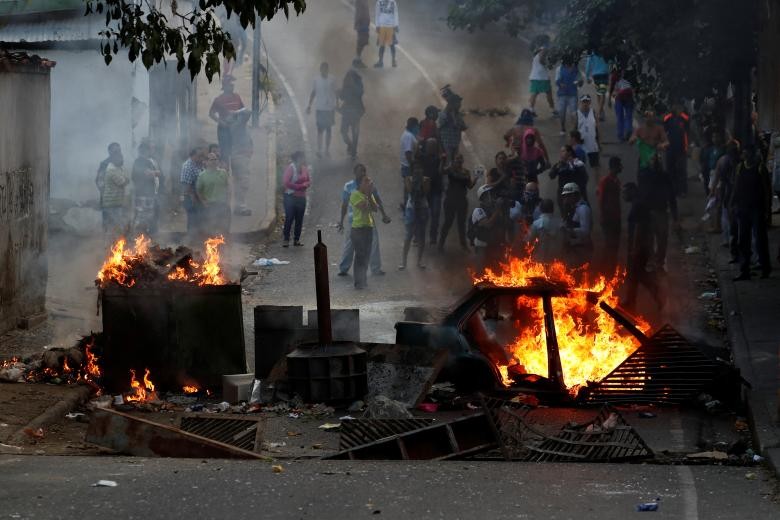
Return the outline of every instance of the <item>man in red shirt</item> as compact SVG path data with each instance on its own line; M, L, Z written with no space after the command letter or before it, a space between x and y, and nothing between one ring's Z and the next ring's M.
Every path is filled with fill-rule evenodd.
M613 275L617 264L617 259L620 246L621 224L621 182L617 175L622 171L622 160L618 157L614 156L609 159L609 170L608 175L602 178L598 184L597 191L600 221L605 240L601 267L605 275Z
M228 161L232 153L231 126L235 119L233 113L245 107L244 106L242 99L234 90L235 77L231 75L226 75L222 81L222 87L223 93L215 98L209 112L209 117L218 124L217 131L217 136L223 160Z

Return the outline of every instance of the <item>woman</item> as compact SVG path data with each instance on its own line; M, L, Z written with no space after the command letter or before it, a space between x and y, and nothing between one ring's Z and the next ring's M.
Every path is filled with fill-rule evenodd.
M519 154L523 141L523 137L527 129L534 130L537 144L543 151L545 161L549 163L549 156L541 134L538 129L534 127L534 117L530 109L523 109L514 126L507 131L504 135L506 146L510 148L515 154Z
M342 118L340 131L347 148L348 155L354 160L357 155L357 150L360 128L360 121L365 112L363 101L364 88L361 76L355 70L351 69L346 74L343 81L341 90L339 92L339 98L342 103L340 109Z
M372 180L367 175L362 177L357 189L350 194L349 201L353 215L350 236L354 250L354 289L364 289L367 284L367 272L371 251L375 224L373 214L379 208L373 195L374 189Z
M527 182L537 182L538 176L540 172L545 170L547 165L544 154L541 148L537 145L535 129L528 128L525 132L519 154L521 160L525 168Z
M304 246L300 241L304 214L306 207L306 191L311 183L310 171L302 151L297 151L292 154L290 163L283 174L285 220L283 230L283 247L289 247L291 229L294 221L294 246Z
M196 182L196 193L203 206L205 229L216 235L228 235L230 228L229 183L228 173L219 167L219 157L214 153L209 153L206 158L205 169L200 173Z
M430 192L430 178L424 175L425 171L422 161L423 152L418 150L418 157L413 167L412 175L404 179L406 190L408 194L404 212L405 233L402 262L398 269L402 271L406 269L408 255L413 238L417 243L418 247L417 266L421 269L425 269L422 259L425 249L425 233L429 211L428 196Z

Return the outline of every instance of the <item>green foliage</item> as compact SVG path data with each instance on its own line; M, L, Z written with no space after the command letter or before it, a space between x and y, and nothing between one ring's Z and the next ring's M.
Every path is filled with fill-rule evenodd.
M147 69L167 59L175 59L179 73L187 67L192 78L203 71L209 81L220 72L220 58L230 59L235 57L235 50L229 34L223 30L215 13L215 8L223 7L229 16L236 17L243 28L253 27L258 20L271 19L279 10L289 17L291 8L299 15L306 7L306 0L200 0L187 12L180 12L176 0L171 0L163 9L162 4L147 0L86 0L86 14L96 13L105 15L106 29L101 31L101 52L107 66L121 49L127 49L129 61L133 62L139 58Z

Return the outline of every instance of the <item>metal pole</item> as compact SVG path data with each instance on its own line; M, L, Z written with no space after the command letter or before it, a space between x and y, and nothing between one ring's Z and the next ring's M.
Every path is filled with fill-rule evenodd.
M261 55L261 20L257 16L255 23L253 38L252 74L252 125L255 129L259 126L260 106L260 71Z
M543 298L544 319L547 347L548 361L548 378L558 389L562 394L566 394L566 388L561 363L556 334L554 315L550 295L546 294Z
M327 248L322 241L322 233L319 229L317 233L318 242L314 247L315 279L315 284L317 307L317 312L320 347L332 344L332 329L329 288Z

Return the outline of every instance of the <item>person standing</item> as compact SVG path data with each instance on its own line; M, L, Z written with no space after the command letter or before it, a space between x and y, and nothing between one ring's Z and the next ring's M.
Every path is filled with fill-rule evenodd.
M646 287L656 302L659 309L664 305L657 273L647 268L652 254L653 232L653 221L650 209L641 195L637 184L630 182L623 187L623 196L625 201L631 204L628 216L627 258L626 297L620 302L621 306L631 311L635 310L638 287L640 283Z
M731 201L731 207L737 218L739 238L739 259L740 273L733 281L749 280L751 276L750 269L752 254L752 243L755 237L756 251L761 272L761 279L769 278L772 269L769 252L767 229L767 214L771 208L771 191L769 175L754 145L748 145L743 150L741 163L737 167L734 186Z
M423 151L417 152L421 157L414 163L412 175L405 179L408 195L404 215L405 233L402 256L402 261L398 269L401 271L406 270L408 255L413 239L416 243L418 248L417 265L418 269L426 269L423 260L425 248L425 234L429 213L428 199L430 192L430 180L425 174Z
M557 117L558 113L554 106L550 78L550 71L546 64L546 47L540 46L534 53L529 77L530 89L529 107L534 117L537 116L535 109L536 99L539 94L545 94L549 106L553 116Z
M442 89L442 95L447 103L444 109L439 115L437 124L439 133L440 143L446 155L447 165L449 165L457 152L461 142L462 134L467 128L460 113L462 98L450 90L448 86Z
M374 189L372 180L368 176L364 176L358 187L350 196L350 204L353 216L351 228L351 239L354 249L354 287L359 290L367 287L367 272L372 244L374 221L373 213L378 209L373 193Z
M562 194L564 211L565 241L567 248L567 257L571 267L583 266L591 260L593 246L591 237L592 225L592 214L590 206L582 197L579 186L572 181L563 186Z
M558 179L557 199L561 215L565 216L565 211L563 195L563 190L566 185L573 182L579 186L579 193L587 193L587 186L588 176L583 163L575 157L573 148L568 145L561 147L560 154L560 160L551 168L550 175L551 179Z
M337 228L340 233L344 230L344 218L347 217L350 231L353 218L352 208L349 203L351 194L357 189L363 178L367 175L366 168L363 164L356 164L353 170L355 178L345 183L342 193L342 201L340 218ZM369 265L372 275L377 276L386 275L382 268L378 232L378 227L374 226ZM354 259L354 248L351 238L351 233L347 232L339 265L338 276L347 276ZM391 220L385 211L382 200L375 186L372 193L375 202L385 224L389 224Z
M138 156L134 162L131 175L134 189L134 212L132 230L137 234L143 233L148 236L153 236L157 233L159 211L157 201L157 196L159 188L161 173L156 162L152 157L152 152L150 144L143 140L138 149Z
M323 151L323 135L325 139L325 155L329 157L329 151L331 140L332 128L335 123L335 113L337 106L337 95L335 83L333 79L329 74L329 66L327 62L322 62L320 66L320 74L314 81L306 112L310 115L312 106L316 100L315 109L315 116L317 131L317 155L321 158Z
M624 71L617 72L617 78L611 86L611 94L614 98L614 107L616 116L617 136L619 142L623 142L628 141L633 131L634 93L633 86L627 79Z
M370 30L370 16L368 0L355 0L354 29L356 32L356 56L352 63L353 67L358 68L366 68L365 64L362 60L362 55L364 48L368 45Z
M354 160L357 155L357 150L360 131L360 121L365 112L363 101L364 88L362 78L356 71L351 69L345 75L339 95L341 102L341 134L347 149L348 155Z
M397 34L399 30L399 17L398 8L396 0L377 0L375 11L375 23L377 34L377 44L379 47L379 57L377 62L373 67L381 69L384 65L384 59L385 47L390 46L392 59L392 66L397 68L396 54Z
M180 200L187 214L187 232L191 239L200 239L200 234L202 231L202 205L196 191L196 187L197 179L203 168L205 156L205 150L201 145L191 150L189 158L183 163L180 178L180 183L182 187L182 193L180 196Z
M667 169L674 183L678 197L685 197L687 194L687 176L689 117L683 110L682 105L675 105L670 113L664 116L663 125L669 144L666 150L666 161Z
M246 198L250 188L250 166L253 153L253 143L247 126L252 114L249 109L244 108L234 112L234 120L231 126L232 151L229 160L233 191L233 200L235 204L234 215L247 216L253 214L246 204ZM221 158L218 153L217 158Z
M427 201L429 210L430 234L430 245L435 246L438 242L438 236L441 212L444 185L443 170L444 165L440 154L438 142L435 138L428 138L424 143L424 152L421 160L423 176L429 180L429 188L427 194Z
M199 174L196 184L196 191L203 208L203 222L210 234L227 236L230 231L229 179L227 171L219 167L219 159L216 154L211 153L206 156L205 169Z
M291 230L294 223L294 246L303 246L300 240L304 215L306 208L306 192L311 183L310 171L302 151L297 151L292 154L290 163L285 170L283 175L285 220L283 230L283 247L289 247Z
M650 165L646 168L640 169L637 176L640 196L648 206L653 224L653 237L655 241L655 253L652 259L657 270L665 272L666 259L669 231L669 220L670 214L675 228L679 228L678 209L674 184L668 173L664 170L660 156L656 154L651 159Z
M600 180L597 190L597 194L599 206L599 215L601 226L605 240L601 266L605 275L611 275L617 266L617 262L620 245L620 239L622 224L621 199L621 182L618 176L622 171L622 161L618 156L612 156L609 161L609 174Z
M126 187L130 180L123 166L124 162L121 152L115 152L106 166L105 170L101 209L103 218L103 228L110 240L127 233L127 221L125 213L125 207Z
M501 196L495 188L500 182L497 171L494 169L487 173L486 183L478 189L479 206L473 212L471 218L473 234L473 241L477 262L477 271L483 271L487 268L496 268L500 262L508 242L507 238L510 224L509 208L512 201Z
M528 244L533 247L532 258L538 262L552 262L560 258L560 239L559 234L561 227L561 222L559 218L554 217L554 202L550 199L543 199L538 203L539 215L533 221L529 228L527 239Z
M735 140L727 144L725 153L717 160L710 176L710 187L709 198L714 199L713 218L713 231L722 234L722 245L728 246L731 254L731 263L739 263L738 226L737 216L730 205L735 182L735 173L740 160L740 154L739 145Z
M402 193L402 197L400 205L402 211L404 211L406 198L407 198L405 178L411 175L411 168L415 158L418 144L417 135L419 131L419 123L416 117L409 117L400 139L400 153Z
M222 93L213 100L209 113L209 117L217 123L217 134L218 142L223 157L228 158L232 155L231 125L234 112L244 108L243 102L240 96L235 91L235 77L227 73L222 80Z
M602 56L594 52L588 56L586 63L586 69L585 73L588 83L593 83L595 87L597 98L597 105L598 119L603 122L605 119L605 112L604 108L606 95L609 84L609 66Z
M96 174L95 183L99 193L99 201L102 208L102 201L105 184L105 173L108 165L114 160L118 160L122 157L121 146L117 142L113 142L108 145L108 157L102 161L100 163Z
M420 130L418 135L418 139L423 142L430 138L438 139L438 132L437 123L440 110L439 108L433 105L429 105L424 112L424 118L420 123Z
M580 71L574 59L567 56L563 60L557 71L556 78L558 105L558 111L560 115L560 135L565 137L566 133L567 118L576 113L577 107L577 101L578 87L582 85L582 79Z
M595 112L591 107L591 97L587 94L580 97L580 109L576 112L577 124L577 128L583 140L583 147L587 154L589 166L596 172L596 177L599 177L598 172L600 164L600 140L598 124Z
M644 120L641 126L636 129L629 140L630 145L636 144L639 156L639 170L649 168L655 156L667 148L669 142L666 133L661 125L658 124L655 113L647 110L644 114Z
M467 193L469 189L473 188L482 171L478 171L474 178L463 166L464 160L462 154L456 154L451 166L444 171L448 179L447 187L444 202L444 220L438 244L439 252L443 252L446 239L453 222L457 222L458 235L461 247L465 252L469 249L466 239L466 219L468 215L468 206Z
M548 165L545 160L543 150L537 145L535 129L527 129L523 139L523 143L521 147L519 156L525 173L525 180L528 182L537 182L539 173L547 169Z

